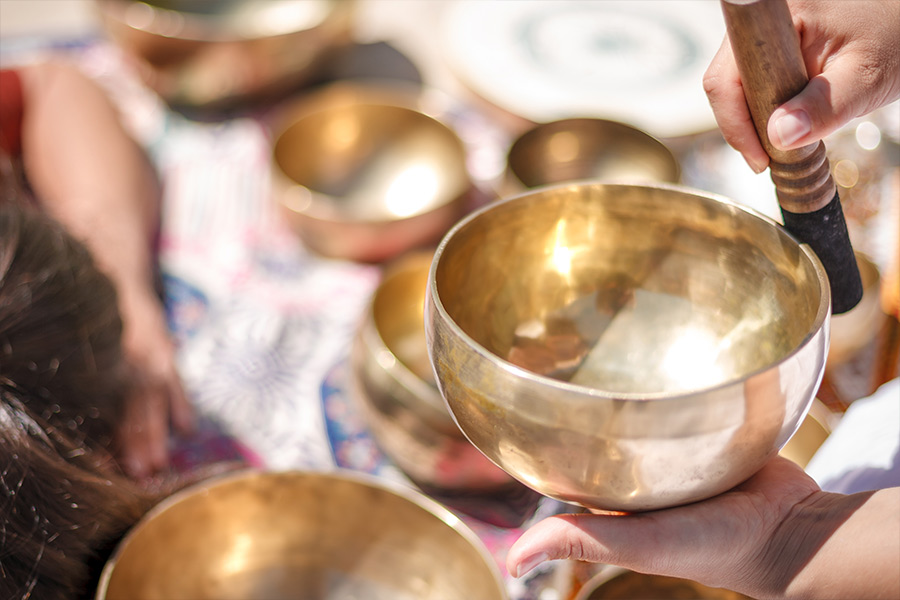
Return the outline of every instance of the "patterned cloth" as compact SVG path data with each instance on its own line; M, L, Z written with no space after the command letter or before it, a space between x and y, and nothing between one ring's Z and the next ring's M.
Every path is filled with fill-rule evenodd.
M159 259L171 327L179 346L179 365L186 387L202 420L207 419L251 450L267 468L333 468L321 414L320 381L347 345L379 275L376 267L323 259L310 255L280 220L269 190L269 138L263 119L248 117L209 123L193 121L168 109L160 99L140 84L115 48L99 41L70 52L86 73L103 85L120 108L129 130L146 147L163 182L163 214L159 242Z
M347 400L345 360L350 343L381 275L377 266L323 258L308 252L280 218L270 192L270 138L265 113L214 122L195 121L173 111L140 83L116 48L104 42L94 41L66 50L88 75L100 83L121 109L128 128L148 151L160 174L164 190L159 259L169 323L178 346L179 371L198 414L199 428L190 438L173 438L173 466L180 471L201 470L212 465L238 461L258 468L328 470L339 468L358 470L414 486L379 450L353 404ZM462 520L481 537L508 583L513 600L535 598L554 581L553 568L539 569L524 583L507 577L504 563L507 548L525 529L499 527L457 511ZM563 510L558 503L544 499L535 511L532 520Z

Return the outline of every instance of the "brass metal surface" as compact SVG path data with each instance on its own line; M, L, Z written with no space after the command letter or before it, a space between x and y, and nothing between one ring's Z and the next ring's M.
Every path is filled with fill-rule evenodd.
M542 189L484 207L459 222L440 243L430 272L426 300L426 337L441 392L456 422L469 439L499 466L533 489L559 500L598 510L641 511L687 503L721 493L751 476L787 442L805 416L822 377L829 334L830 298L826 277L819 260L772 221L719 197L669 185L626 185L583 182Z
M472 185L466 165L466 148L450 126L419 109L415 94L350 84L333 84L325 90L294 105L279 120L273 150L273 181L276 196L295 230L311 249L327 256L374 262L387 260L413 248L435 243L463 213Z
M232 600L261 599L344 600L354 598L377 600L505 600L506 594L498 568L474 533L445 508L408 488L350 472L251 472L203 483L171 497L152 511L125 537L104 569L96 599L101 600Z
M665 576L644 574L616 567L605 567L576 594L574 600L752 600L747 596L731 590L710 587L691 580Z
M875 340L886 319L886 314L880 305L881 277L878 267L864 254L857 252L856 257L863 287L863 295L859 303L849 311L831 317L831 336L827 362L828 366L832 367L845 363L853 358L860 351Z
M242 102L283 93L320 78L336 54L350 44L355 0L219 0L207 2L192 0L94 0L100 22L108 36L139 64L138 70L148 86L173 105L205 109L227 108Z
M433 491L475 491L488 492L521 485L490 461L468 441L453 421L438 391L428 357L424 327L425 290L433 252L420 252L405 256L387 269L354 339L351 352L351 389L379 446L392 461L416 483Z
M804 469L815 454L831 433L834 427L840 421L840 415L831 411L820 399L814 399L809 411L798 429L786 444L779 451L780 455L791 460Z
M632 182L661 182L678 183L681 175L680 165L674 154L664 143L647 133L625 123L593 118L570 118L539 124L526 131L513 142L507 154L507 167L510 190L538 187L551 184L587 179L597 179Z

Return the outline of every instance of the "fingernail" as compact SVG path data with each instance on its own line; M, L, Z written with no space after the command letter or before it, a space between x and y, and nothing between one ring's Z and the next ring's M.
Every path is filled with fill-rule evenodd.
M548 561L548 553L542 552L520 562L518 566L517 571L514 575L517 579L525 575L542 563Z
M768 161L762 162L755 160L752 158L745 155L744 158L747 163L753 171L757 174L759 174L766 170L768 166Z
M807 135L811 129L811 125L809 117L805 111L799 110L784 113L775 119L775 129L779 139L778 145L785 148Z

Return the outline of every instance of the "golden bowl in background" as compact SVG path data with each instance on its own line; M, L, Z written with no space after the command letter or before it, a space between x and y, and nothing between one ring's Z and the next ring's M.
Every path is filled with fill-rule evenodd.
M172 105L203 109L224 109L251 100L283 94L299 86L313 82L325 72L335 55L350 44L356 0L218 0L206 2L193 0L95 0L101 23L108 36L134 60L147 85Z
M863 287L863 297L855 307L847 312L831 316L831 337L827 362L828 366L835 366L849 361L860 351L875 340L887 316L880 304L881 279L878 267L864 254L857 252L856 256Z
M460 598L503 600L507 597L497 565L474 533L447 509L409 488L350 472L248 472L202 483L171 496L146 515L124 538L104 568L96 600L234 600L252 598L322 600L356 598L376 600L456 600Z
M276 127L273 151L273 183L275 194L293 228L311 249L326 256L369 262L385 261L417 247L432 245L464 214L473 186L467 169L465 145L451 128L418 106L416 94L372 86L338 83L304 99L285 111Z
M780 449L779 454L804 468L829 436L840 419L840 415L831 411L820 399L814 399L808 413L797 430L787 443Z
M417 252L405 256L387 267L354 339L351 352L351 388L374 438L386 455L412 480L430 494L475 493L492 494L516 488L531 492L490 461L468 441L453 421L437 388L429 361L424 328L425 291L433 252Z
M696 501L721 493L750 477L788 441L805 416L823 375L829 330L830 295L825 272L815 255L771 220L722 198L671 185L634 185L582 182L541 189L489 205L465 217L447 234L435 253L426 295L426 336L439 387L458 425L474 445L511 475L546 496L592 509L616 511L650 510Z
M632 183L662 182L677 183L681 176L680 164L674 154L663 142L643 131L624 123L596 118L569 118L536 125L523 133L511 145L507 154L507 172L510 193L547 185L586 179L624 181Z

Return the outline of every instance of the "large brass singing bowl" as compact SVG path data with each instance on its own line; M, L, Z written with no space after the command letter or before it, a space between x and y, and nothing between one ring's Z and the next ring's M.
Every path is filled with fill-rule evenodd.
M747 479L786 443L806 415L823 373L829 334L830 295L824 270L811 250L793 239L773 221L721 198L674 186L620 185L584 182L537 190L483 207L458 223L439 244L428 279L425 334L440 390L458 425L472 443L503 469L541 494L595 510L640 511L673 506L711 497Z
M197 485L168 499L148 514L123 540L103 570L96 600L343 600L359 598L369 600L504 600L507 596L496 564L475 534L447 509L408 488L354 473L340 472L326 473L298 472L252 472Z

